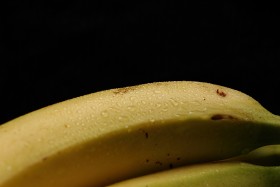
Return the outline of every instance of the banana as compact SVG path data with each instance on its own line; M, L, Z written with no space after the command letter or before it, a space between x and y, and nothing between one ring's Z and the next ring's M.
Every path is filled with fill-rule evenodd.
M256 165L248 163L242 162L219 162L215 163L207 163L189 166L185 166L169 170L151 174L144 176L134 178L110 185L107 187L238 187L279 187L280 181L280 166L266 166Z
M145 176L142 176L119 182L108 186L109 187L126 187L130 186L137 187L171 187L169 186L184 187L203 187L207 186L220 187L233 187L237 186L242 187L252 186L259 187L278 187L280 183L280 145L268 145L255 149L247 154L220 161L182 167L181 168L167 171L153 173Z
M228 162L235 161L240 161L249 163L254 164L266 166L271 166L280 165L280 145L267 145L256 149L252 151L247 154L243 155L239 155L239 156L223 160Z
M19 117L0 126L0 187L31 187L35 186L46 187L75 187L90 186L95 187L108 185L127 179L180 166L225 159L244 154L261 146L280 143L280 117L271 113L255 100L249 96L236 90L219 85L204 82L186 81L168 81L166 82L157 82L127 87L104 90L51 105Z

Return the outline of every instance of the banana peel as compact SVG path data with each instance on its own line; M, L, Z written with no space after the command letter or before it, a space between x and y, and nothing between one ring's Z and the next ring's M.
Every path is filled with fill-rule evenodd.
M250 186L259 187L278 187L280 184L280 145L268 145L256 149L244 155L224 160L180 167L178 168L163 171L122 181L108 186L111 187L153 187L225 187L246 187Z
M37 186L42 187L49 186L58 187L104 186L128 179L178 167L227 159L245 154L259 147L274 144L280 144L280 117L271 113L255 100L249 96L236 90L215 84L191 81L172 81L149 83L135 86L106 90L67 100L38 110L19 117L0 126L0 187L28 187Z

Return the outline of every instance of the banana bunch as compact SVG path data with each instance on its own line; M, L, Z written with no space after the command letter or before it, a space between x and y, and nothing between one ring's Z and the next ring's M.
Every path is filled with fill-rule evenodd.
M194 186L257 186L261 187L270 186L280 186L280 163L279 159L280 129L280 117L271 113L255 100L249 96L236 90L222 86L204 82L186 81L167 81L150 83L101 91L54 104L16 118L0 126L0 187L86 187L121 186Z

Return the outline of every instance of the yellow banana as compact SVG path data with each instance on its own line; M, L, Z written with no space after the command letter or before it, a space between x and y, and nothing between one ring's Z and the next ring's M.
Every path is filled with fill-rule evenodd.
M279 187L280 181L280 166L265 166L255 165L247 163L237 162L219 162L215 163L207 163L189 166L185 166L169 170L151 174L144 176L134 178L117 183L109 186L110 187Z
M60 187L105 186L126 179L150 173L184 165L225 159L246 153L260 146L280 143L280 117L269 112L251 97L238 91L218 85L207 83L187 81L176 81L172 82L158 82L128 87L106 90L83 96L49 106L19 117L0 126L0 187L38 187Z

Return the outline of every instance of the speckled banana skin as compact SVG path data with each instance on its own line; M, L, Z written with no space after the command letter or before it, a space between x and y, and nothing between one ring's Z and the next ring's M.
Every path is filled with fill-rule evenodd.
M189 81L172 81L168 82L157 82L128 87L112 89L98 92L61 102L24 115L8 122L0 126L0 187L78 187L89 186L93 187L104 186L129 178L186 165L225 159L244 154L258 147L270 144L278 144L280 140L280 118L263 108L259 103L249 96L238 91L218 85L208 83Z
M134 178L117 183L109 186L110 187L238 187L278 187L280 183L280 166L266 166L256 165L244 162L217 162L215 163L207 163L181 167L170 170L162 171L157 173L153 173L148 175Z

